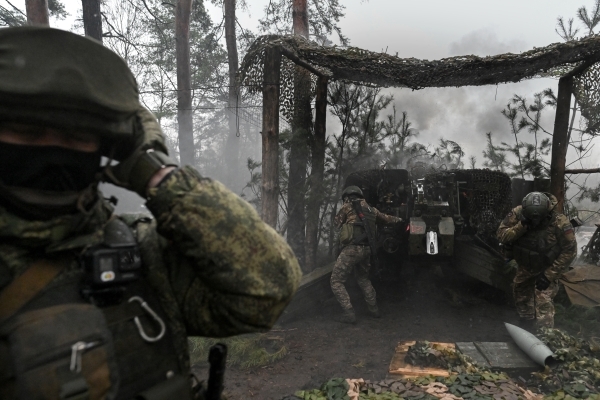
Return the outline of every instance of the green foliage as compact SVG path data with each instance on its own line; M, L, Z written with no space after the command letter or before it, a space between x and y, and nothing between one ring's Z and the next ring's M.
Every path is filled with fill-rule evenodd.
M339 0L307 0L308 13L309 33L310 39L325 44L330 44L329 37L335 33L341 45L347 45L349 42L348 38L342 34L341 29L338 24L340 20L344 15L343 11L345 7ZM288 34L292 33L292 3L288 0L272 0L265 8L265 17L259 20L261 31L267 33L284 34Z
M8 7L3 6L5 5L0 5L0 27L11 27L25 25L27 21L25 13L21 10L13 5L12 3L8 3Z
M25 25L27 22L26 14L20 9L13 5L11 1L7 2L8 6L0 5L0 27L12 27ZM66 11L63 3L59 0L48 0L48 10L50 16L61 20L65 18L69 15Z
M568 395L574 398L593 398L598 395L598 386L600 382L600 347L597 343L584 340L570 335L563 331L545 328L542 332L541 338L555 354L560 364L552 368L548 367L543 372L532 374L546 386L547 390L553 392L552 398L563 398Z
M61 20L67 17L69 14L66 12L64 4L59 0L48 0L48 8L50 16L54 17Z
M210 347L217 343L222 343L226 344L228 348L227 361L228 365L238 365L244 369L262 366L269 364L282 358L287 354L287 348L281 342L280 338L266 334L250 334L223 339L219 339L196 337L189 338L191 364L206 363Z

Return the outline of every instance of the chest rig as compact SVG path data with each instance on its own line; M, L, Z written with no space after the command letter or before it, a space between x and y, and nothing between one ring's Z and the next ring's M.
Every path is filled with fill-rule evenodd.
M36 262L9 286L35 287L33 280L58 263L65 266L77 263L77 268L69 269L40 290L8 318L0 319L0 399L64 399L68 400L123 399L190 399L190 390L188 380L178 359L173 343L173 335L168 326L168 320L155 293L144 275L141 256L134 233L121 219L114 218L105 226L103 243L90 248L78 257L68 256Z
M516 262L521 266L534 272L542 271L551 266L560 253L560 247L557 241L557 230L554 223L555 217L554 214L551 218L543 222L542 225L534 229L530 229L513 244L513 256Z
M354 210L355 216L352 222L347 222L341 227L340 236L340 243L343 245L350 245L348 244L367 246L369 245L369 237L365 228L365 224L368 224L371 232L373 236L376 236L376 216L369 206L362 208L362 214L365 219L361 220L358 215L358 211L353 206L352 210Z

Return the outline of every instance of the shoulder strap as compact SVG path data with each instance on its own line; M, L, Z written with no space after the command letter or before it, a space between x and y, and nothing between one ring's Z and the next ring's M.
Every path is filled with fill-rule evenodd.
M56 277L63 268L63 263L59 262L51 262L47 260L38 260L30 266L19 276L0 292L0 324L12 316L30 301L45 287Z

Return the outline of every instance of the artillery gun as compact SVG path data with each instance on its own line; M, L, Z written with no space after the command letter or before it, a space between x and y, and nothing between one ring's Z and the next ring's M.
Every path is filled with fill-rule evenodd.
M522 179L512 179L503 172L484 169L435 169L422 164L409 170L403 169L384 169L359 171L348 175L344 186L356 185L362 189L367 202L387 214L400 217L406 222L402 228L383 227L378 230L378 254L384 268L394 268L407 261L418 266L435 264L449 266L470 276L503 290L510 290L511 275L505 273L505 263L495 233L501 221L513 207L520 203L524 195L534 190L547 191L548 180L527 181Z

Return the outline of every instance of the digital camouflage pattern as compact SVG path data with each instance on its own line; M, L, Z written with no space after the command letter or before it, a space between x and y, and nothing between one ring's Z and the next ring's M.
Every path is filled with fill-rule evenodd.
M168 319L168 324L174 333L180 363L189 369L187 336L201 336L220 337L269 329L288 303L299 283L301 275L299 265L290 248L279 234L261 221L255 209L218 182L202 177L190 167L184 167L174 173L157 188L152 189L147 204L156 219L141 215L122 217L137 233L147 280L158 294ZM59 284L66 277L82 273L75 258L85 247L102 242L104 225L113 211L103 200L96 200L87 212L52 219L48 221L25 221L0 208L0 290L26 269L35 258L68 255L72 261L50 284L47 289Z
M513 283L513 293L519 316L525 319L536 319L539 326L553 327L554 312L553 299L556 295L558 290L558 279L564 273L577 254L577 246L573 227L565 215L552 211L548 220L535 227L527 227L522 222L522 206L517 206L507 215L498 228L497 237L500 243L506 246L506 258L513 259L513 254L510 249L521 241L529 240L538 236L544 236L547 246L557 246L557 256L551 264L539 266L523 265L519 264ZM535 279L539 273L544 273L548 279L552 282L549 288L543 291L535 290ZM551 210L556 206L557 201L555 196L549 195Z
M370 259L371 252L369 246L357 245L349 244L343 248L334 265L330 281L332 290L336 298L344 310L352 310L350 298L346 289L344 283L353 272L368 305L372 306L376 306L376 293L369 279ZM334 219L335 226L339 229L345 224L352 224L360 221L353 206L351 200L347 199ZM400 222L399 218L382 213L375 208L370 206L364 199L360 200L363 211L372 213L375 217L375 222L381 224Z
M513 294L516 308L520 317L527 320L535 320L538 327L545 327L552 328L554 323L555 307L554 309L553 299L558 293L559 286L557 281L552 281L550 285L546 290L540 291L535 288L535 283L537 275L523 268L518 268L513 283Z
M368 305L372 306L376 306L376 293L369 279L370 261L370 256L371 252L369 246L355 245L348 245L343 248L334 265L330 281L332 290L337 300L344 310L352 310L352 305L349 295L344 285L349 276L353 273L358 284L362 291L364 298Z
M351 201L347 199L344 203L334 220L335 227L339 229L343 224L348 223L360 222L360 221L354 209ZM363 199L360 200L363 210L368 210L375 214L376 223L383 224L394 223L402 220L399 218L382 213L375 208L371 206Z

